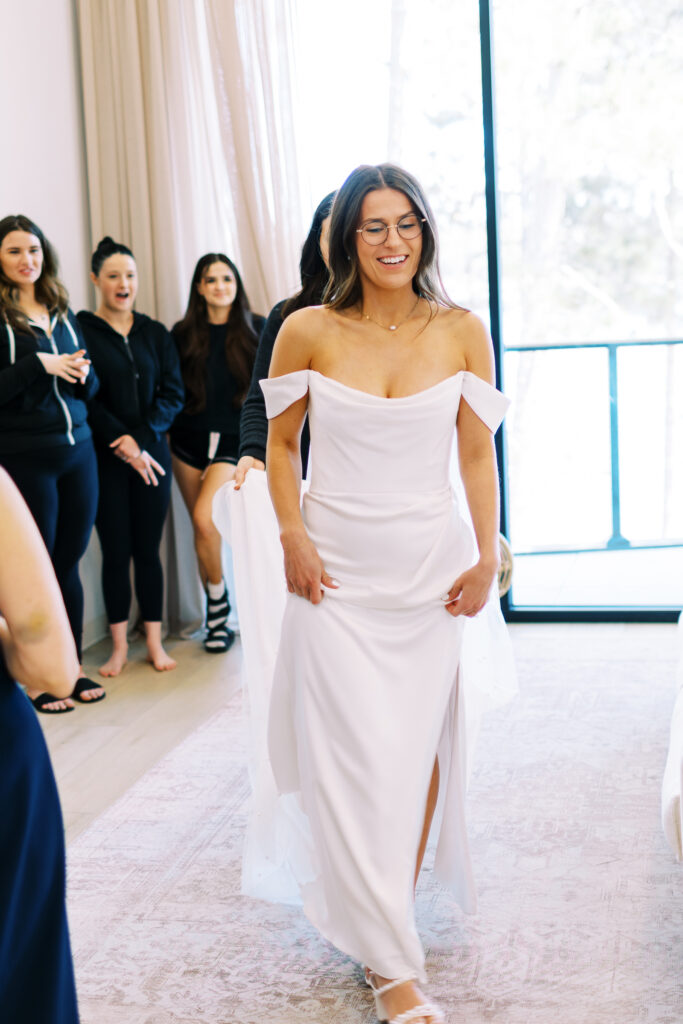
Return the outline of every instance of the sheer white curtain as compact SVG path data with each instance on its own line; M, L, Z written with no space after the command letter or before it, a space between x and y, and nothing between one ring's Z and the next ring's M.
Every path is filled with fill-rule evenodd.
M296 288L298 259L311 207L300 176L297 156L292 45L295 0L78 0L89 198L94 245L106 233L132 246L139 266L140 284L137 308L171 325L185 308L192 270L199 256L208 251L226 251L240 268L253 308L262 313ZM201 610L189 522L175 488L166 551L169 617L174 626L200 620Z

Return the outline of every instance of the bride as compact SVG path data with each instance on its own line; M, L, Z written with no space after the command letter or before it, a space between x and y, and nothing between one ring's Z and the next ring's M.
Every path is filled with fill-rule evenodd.
M414 892L438 798L440 808L435 873L470 911L476 900L465 827L464 707L460 671L464 618L475 616L485 605L498 569L499 497L493 437L508 403L495 389L492 345L479 318L448 300L440 283L434 217L418 182L401 168L387 164L357 167L341 188L334 203L330 232L330 279L325 305L300 310L286 320L277 338L268 380L262 382L270 422L267 452L268 482L280 529L288 594L273 685L269 733L270 757L280 793L299 793L312 840L307 871L297 865L306 915L335 946L366 965L366 979L375 994L378 1019L404 1024L437 1024L444 1017L418 986L425 983L424 956L414 923ZM459 465L477 545L455 504L448 476L454 427L457 431ZM306 411L310 417L312 474L302 508L299 437Z

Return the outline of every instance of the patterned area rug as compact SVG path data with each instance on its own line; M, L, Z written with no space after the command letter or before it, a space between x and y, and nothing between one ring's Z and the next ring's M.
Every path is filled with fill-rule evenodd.
M659 798L674 691L675 630L671 626L517 626L513 631L522 692L516 703L488 717L480 737L470 795L470 832L480 900L478 915L466 918L423 871L416 911L426 950L431 994L444 1006L448 1024L589 1024L680 1024L683 1017L683 871L666 848L659 820ZM69 848L69 907L83 1024L368 1024L376 1019L358 967L321 939L298 910L250 900L239 896L239 869L249 789L244 764L245 732L239 696L149 772Z

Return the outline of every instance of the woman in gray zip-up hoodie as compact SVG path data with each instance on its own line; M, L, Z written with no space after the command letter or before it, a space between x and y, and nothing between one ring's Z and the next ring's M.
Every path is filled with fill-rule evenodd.
M34 517L54 565L80 660L83 616L83 593L78 571L79 562L86 549L93 526L98 496L97 468L85 402L98 388L98 380L91 368L77 320L68 307L68 295L59 279L55 251L36 224L23 215L13 215L0 220L0 462L16 483ZM73 704L36 689L27 691L37 711L59 713L73 709ZM71 697L85 704L104 698L103 688L84 677L81 669Z

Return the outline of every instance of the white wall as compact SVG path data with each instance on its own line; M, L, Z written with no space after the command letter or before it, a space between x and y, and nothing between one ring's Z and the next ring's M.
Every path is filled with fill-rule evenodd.
M89 272L90 237L86 184L85 149L79 74L75 0L0 0L0 28L4 49L0 63L0 94L3 99L3 125L0 158L0 218L12 213L23 213L35 221L54 245L60 258L62 278L70 294L72 307L77 311L90 303ZM103 634L106 624L99 580L100 554L95 536L80 568L85 590L84 640L86 645Z

